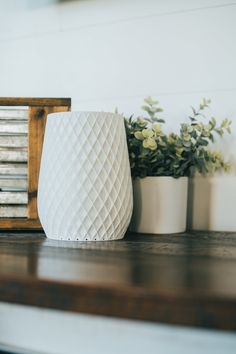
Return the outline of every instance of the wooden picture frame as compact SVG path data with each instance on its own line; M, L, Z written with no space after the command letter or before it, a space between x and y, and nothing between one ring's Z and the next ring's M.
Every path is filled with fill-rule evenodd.
M47 115L54 112L61 112L70 111L71 105L71 98L0 98L0 108L17 107L23 106L27 108L28 114L28 138L28 157L27 161L28 167L28 187L27 191L28 201L26 205L27 210L26 217L0 217L0 229L33 229L38 230L42 228L42 227L38 218L37 205L37 199L38 181L42 148Z

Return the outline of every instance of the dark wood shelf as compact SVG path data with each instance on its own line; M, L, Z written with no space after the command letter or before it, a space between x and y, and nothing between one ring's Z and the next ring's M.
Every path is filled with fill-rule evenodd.
M231 330L236 330L236 233L218 233L200 232L175 235L144 235L128 234L124 240L109 242L77 242L55 241L46 239L43 233L10 233L0 232L0 301L84 313L175 324Z
M26 98L22 97L0 97L0 106L51 106L71 106L71 99L69 98L42 98L30 97Z

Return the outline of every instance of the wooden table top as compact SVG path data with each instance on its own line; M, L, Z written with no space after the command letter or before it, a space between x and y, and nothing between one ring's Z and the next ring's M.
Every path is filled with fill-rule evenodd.
M147 235L129 234L123 240L106 242L78 242L54 241L46 239L43 233L0 233L0 301L84 313L185 325L232 330L236 330L236 233L219 233L199 232L174 235Z

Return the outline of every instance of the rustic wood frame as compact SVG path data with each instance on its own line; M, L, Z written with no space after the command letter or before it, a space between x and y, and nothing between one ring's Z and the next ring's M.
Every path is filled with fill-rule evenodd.
M44 134L46 122L47 114L57 112L70 111L71 105L71 98L0 98L0 106L23 106L28 107L28 207L28 218L0 218L0 229L33 229L38 230L42 228L38 217L37 206L37 198L38 180Z

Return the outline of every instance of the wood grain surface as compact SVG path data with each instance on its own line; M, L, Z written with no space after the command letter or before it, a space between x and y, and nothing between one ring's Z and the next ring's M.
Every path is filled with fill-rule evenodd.
M23 206L23 210L18 213L23 214L18 217L14 218L5 217L1 217L0 222L1 231L0 232L2 232L2 230L8 230L8 231L12 229L15 230L41 230L42 228L41 223L37 220L32 219L28 219L24 216L27 216L27 209L25 213L25 209Z
M9 229L42 229L38 218L37 205L38 180L45 127L48 113L69 111L71 104L71 98L3 98L0 98L0 229L8 228ZM27 192L24 196L21 192Z
M0 97L0 106L71 106L71 99L69 98L33 98L13 97Z
M0 301L85 313L158 322L232 330L236 330L236 233L218 233L200 232L175 235L142 235L130 234L126 236L124 240L105 242L78 242L54 241L46 239L42 233L4 233L0 233Z

